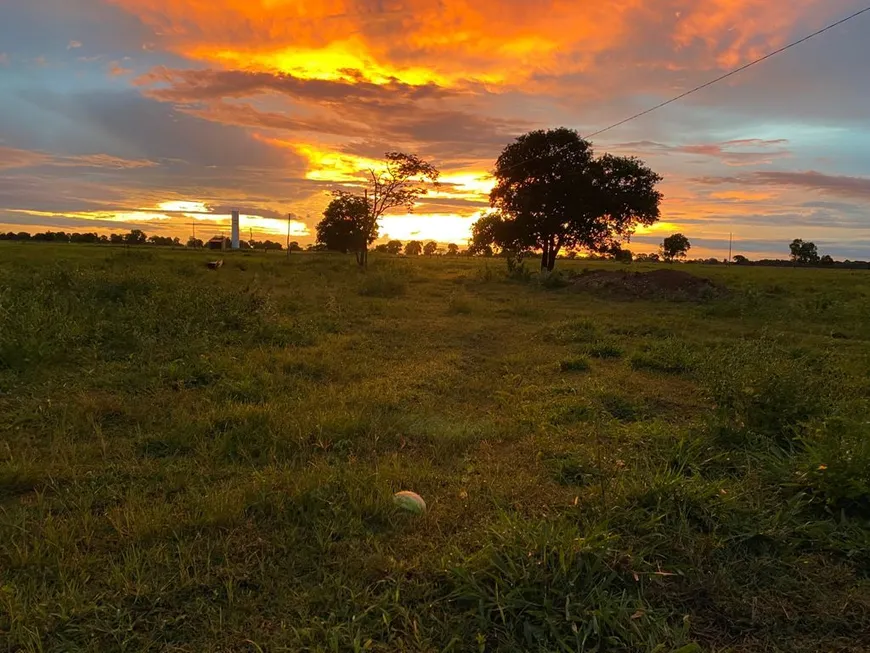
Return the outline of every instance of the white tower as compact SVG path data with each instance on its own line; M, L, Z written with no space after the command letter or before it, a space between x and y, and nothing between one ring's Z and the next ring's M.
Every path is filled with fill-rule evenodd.
M240 216L238 210L234 210L232 213L232 222L231 233L232 249L236 250L240 248Z

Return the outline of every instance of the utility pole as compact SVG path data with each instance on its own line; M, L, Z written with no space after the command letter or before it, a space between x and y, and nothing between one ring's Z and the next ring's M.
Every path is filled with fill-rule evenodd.
M732 255L733 251L733 233L729 233L729 253L728 262L729 266L732 263L733 259Z
M193 218L192 221L192 237L195 242L196 239L196 229L195 231L196 223L195 218Z
M287 255L289 259L290 253L290 243L291 225L292 213L288 213L287 230L287 238L286 243Z

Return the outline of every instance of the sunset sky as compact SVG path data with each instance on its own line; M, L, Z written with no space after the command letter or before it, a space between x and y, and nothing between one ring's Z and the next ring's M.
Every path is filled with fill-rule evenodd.
M0 230L121 231L139 227L150 233L188 238L194 222L200 238L223 232L232 208L243 211L243 233L259 237L285 234L291 212L293 239L308 244L331 189L354 184L360 172L390 149L412 152L437 163L446 184L408 216L390 216L383 221L383 237L464 243L471 223L487 207L488 173L501 149L519 134L536 128L566 126L588 134L680 93L862 8L867 0L613 0L594 3L569 0L0 0ZM633 239L631 249L652 252L665 234L682 231L696 244L692 254L726 255L729 232L734 232L736 254L787 256L791 239L812 240L838 258L870 258L870 13L713 87L593 139L596 151L638 155L664 177L662 223Z

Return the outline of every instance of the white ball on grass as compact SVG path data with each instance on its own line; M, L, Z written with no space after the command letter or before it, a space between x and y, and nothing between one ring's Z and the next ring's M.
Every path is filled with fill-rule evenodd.
M394 494L394 502L399 508L417 515L423 515L426 511L426 504L423 498L419 495L410 491L401 491Z

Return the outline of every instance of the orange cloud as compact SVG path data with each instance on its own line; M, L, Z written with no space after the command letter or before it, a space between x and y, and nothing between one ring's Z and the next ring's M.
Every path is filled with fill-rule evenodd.
M761 0L617 0L579 5L573 0L543 0L531 3L524 0L396 0L390 3L367 0L215 0L206 3L187 0L108 0L132 12L159 32L166 47L189 58L238 69L288 73L304 79L351 80L357 75L377 84L395 80L414 85L432 83L450 87L468 79L497 86L516 86L535 73L562 74L590 69L602 54L622 48L632 49L640 39L660 45L670 41L673 52L700 45L706 50L708 66L730 67L782 43L789 29L803 15L826 8L824 0L795 0L785 12L779 4ZM675 57L659 63L663 68L681 68Z

